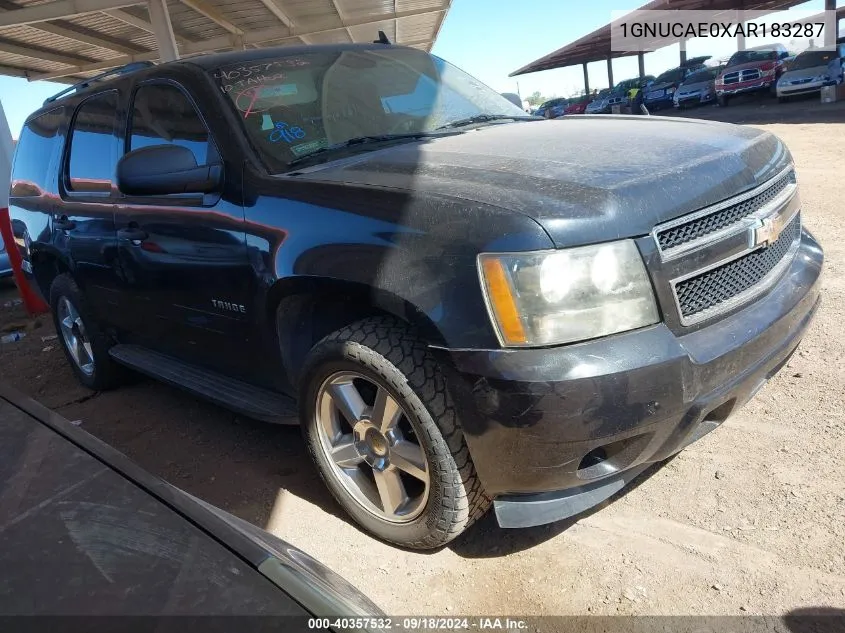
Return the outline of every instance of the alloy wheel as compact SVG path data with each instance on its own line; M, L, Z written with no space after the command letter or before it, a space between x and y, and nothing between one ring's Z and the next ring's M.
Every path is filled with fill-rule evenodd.
M68 352L79 369L87 376L93 375L95 367L93 356L93 350L83 321L79 313L71 301L63 295L58 302L58 315L62 336Z
M317 394L316 425L321 447L333 475L360 506L381 519L395 523L407 523L419 516L424 509L429 496L430 472L428 461L417 437L416 429L400 403L389 393L386 387L357 372L343 371L331 375L322 384Z

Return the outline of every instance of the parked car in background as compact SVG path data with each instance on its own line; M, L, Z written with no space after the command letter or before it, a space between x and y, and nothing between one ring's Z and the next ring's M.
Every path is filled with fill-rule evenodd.
M765 91L775 93L777 83L784 70L783 64L790 54L782 44L767 44L734 53L716 78L715 83L717 102L720 106L727 106L731 97L735 95Z
M715 103L715 79L723 67L712 67L702 69L692 73L680 84L674 92L672 101L675 108L680 108Z
M253 525L192 496L143 470L121 453L7 385L0 382L0 500L1 531L0 568L7 570L0 579L0 616L205 616L203 630L212 632L233 630L207 616L288 616L284 630L305 630L309 617L384 617L380 609L342 578L299 549ZM246 621L239 631L256 631Z
M584 96L573 99L565 109L564 113L568 115L573 114L584 114L588 105L592 99L590 96Z
M823 86L841 84L843 80L843 71L842 60L838 51L819 49L807 49L785 64L784 71L777 83L777 96L780 101L784 101L792 96L819 92Z
M588 103L585 109L585 114L599 114L607 112L607 100L611 92L611 89L603 89Z
M683 81L692 74L705 68L704 62L711 57L704 56L687 60L684 64L661 73L645 91L643 101L644 105L651 111L672 107L674 103L674 93Z
M613 106L625 106L628 102L628 98L627 89L618 87L615 87L608 96L606 100L606 105L604 113L613 113Z
M0 235L0 279L11 277L13 273L7 250L6 250L2 235Z
M564 114L567 103L567 98L554 98L542 104L533 115L538 116L542 116L548 119L556 118Z

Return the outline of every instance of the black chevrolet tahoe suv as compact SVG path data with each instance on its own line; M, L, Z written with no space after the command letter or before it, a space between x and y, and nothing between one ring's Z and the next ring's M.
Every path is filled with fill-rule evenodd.
M384 44L245 50L117 71L66 90L26 120L14 161L10 211L25 274L49 303L70 364L82 384L97 390L115 386L127 366L262 420L300 423L316 466L339 503L362 527L381 538L411 548L433 548L449 542L492 506L501 527L533 526L570 517L606 499L652 463L666 459L720 424L788 361L818 308L822 249L801 223L799 192L790 152L777 137L756 129L698 121L642 117L535 118L447 62L419 50ZM634 162L617 151L619 146L643 148Z

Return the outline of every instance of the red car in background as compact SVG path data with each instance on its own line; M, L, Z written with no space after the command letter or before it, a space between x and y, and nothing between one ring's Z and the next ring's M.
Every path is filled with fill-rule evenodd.
M725 67L715 79L715 88L718 104L723 107L727 106L732 95L763 91L768 91L774 96L776 83L784 70L784 60L791 56L782 44L768 44L736 52L731 57Z
M585 96L569 104L566 108L564 113L567 115L574 114L584 114L587 106L589 104L593 97L589 95L585 95Z

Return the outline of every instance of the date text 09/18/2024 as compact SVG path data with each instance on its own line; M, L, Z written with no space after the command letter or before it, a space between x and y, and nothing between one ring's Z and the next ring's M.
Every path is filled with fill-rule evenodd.
M520 631L528 629L528 624L524 619L504 617L450 617L421 616L398 618L387 617L317 618L311 618L308 622L308 628L314 630L355 630L370 629L380 631L396 630L410 632L452 630L485 630Z

